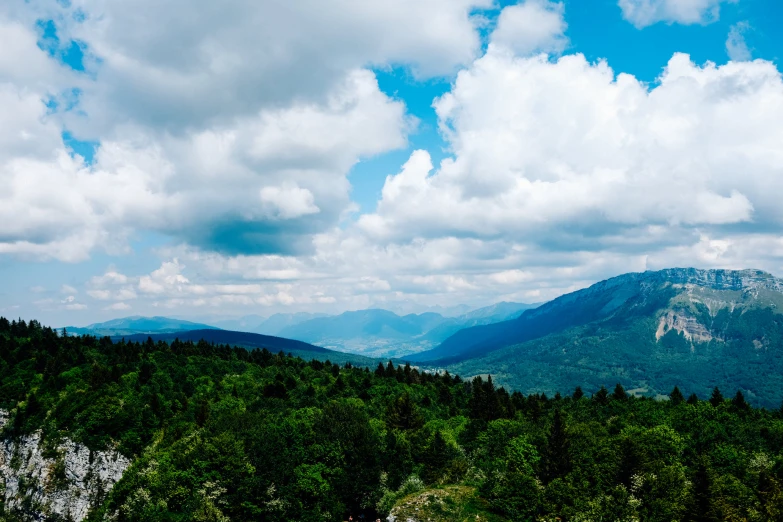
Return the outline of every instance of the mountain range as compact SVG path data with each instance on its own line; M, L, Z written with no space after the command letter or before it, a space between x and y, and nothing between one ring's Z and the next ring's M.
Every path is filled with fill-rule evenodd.
M320 317L290 325L278 331L276 335L304 341L336 350L362 354L374 357L401 357L434 347L461 329L473 326L493 323L516 317L524 311L534 305L518 303L501 302L491 306L478 309L456 317L445 317L438 313L430 312L400 316L388 310L374 309L346 312L336 316Z
M302 312L294 313L279 313L266 318L256 315L248 315L240 318L222 319L207 324L163 317L128 317L82 327L65 327L71 334L84 334L115 337L139 334L158 334L210 329L252 333L292 339L343 352L362 354L369 357L400 357L434 347L453 334L463 328L502 321L518 316L522 311L534 306L520 303L501 302L491 306L476 309L456 317L445 317L439 313L431 312L401 316L388 310L372 309L346 312L338 315L332 315Z
M131 316L98 323L94 323L84 327L69 326L65 327L68 333L82 335L86 334L98 336L124 336L136 334L159 333L167 333L191 330L198 330L217 329L216 327L205 324L159 316L148 317L136 316Z
M704 398L715 385L731 390L741 389L747 396L764 405L778 406L783 393L783 281L759 270L722 270L669 269L661 271L625 274L560 297L537 308L524 311L517 319L460 330L434 348L405 358L424 367L441 368L464 375L492 374L497 381L523 392L563 393L578 385L593 390L602 385L619 382L635 393L654 396L668 394L675 385Z

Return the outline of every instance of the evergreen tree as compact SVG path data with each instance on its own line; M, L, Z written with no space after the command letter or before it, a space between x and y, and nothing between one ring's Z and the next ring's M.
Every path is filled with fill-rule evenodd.
M619 401L624 401L628 399L628 397L623 387L620 383L617 383L613 393L612 398Z
M409 394L405 392L392 403L387 411L386 420L389 426L397 429L406 431L420 428L424 424L424 420L420 413L418 408L412 400Z
M675 386L669 396L671 403L676 406L686 401L678 386Z
M703 456L698 459L697 466L692 478L691 496L686 517L686 522L717 522L718 518L716 517L713 503L712 480L712 472L709 466L708 460Z
M712 393L711 397L709 401L713 407L717 407L723 403L724 399L718 387L715 387Z
M583 397L584 393L581 387L577 386L574 391L572 397L573 399L577 401Z
M558 408L554 413L552 422L548 436L547 441L542 457L542 472L543 478L546 483L550 482L555 479L563 477L571 470L571 464L569 452L570 442L567 434L564 420L561 412Z
M694 393L692 393L689 397L687 401L687 404L691 405L695 405L698 404L699 400L697 395Z
M435 483L442 477L453 457L453 452L451 448L445 440L440 430L435 432L433 440L425 452L424 461L425 467L422 478L429 483Z
M741 390L738 390L735 396L732 400L732 406L738 410L742 411L747 410L749 406L745 399L743 394L742 394Z
M602 387L593 395L593 400L599 404L604 405L609 404L609 395L607 390L604 386L600 386Z

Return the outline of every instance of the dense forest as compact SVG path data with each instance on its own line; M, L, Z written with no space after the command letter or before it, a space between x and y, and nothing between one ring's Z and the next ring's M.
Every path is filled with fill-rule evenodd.
M36 323L0 319L0 408L9 413L2 437L8 439L38 431L50 444L66 436L95 450L113 446L134 462L90 514L88 520L149 521L323 521L400 514L417 502L418 516L434 520L537 521L783 521L783 412L752 408L740 393L699 397L673 389L668 402L630 396L620 386L553 395L524 395L495 386L490 376L467 379L389 364L370 369L302 359L261 349L250 350L199 342L113 342L107 338L68 336ZM4 520L29 520L30 512L2 512Z

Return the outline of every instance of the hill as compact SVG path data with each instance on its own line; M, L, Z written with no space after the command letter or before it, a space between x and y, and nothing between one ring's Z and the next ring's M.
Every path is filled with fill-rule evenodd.
M257 348L266 349L273 353L282 352L307 359L327 360L341 364L348 362L356 365L375 366L378 360L355 354L338 352L296 340L247 332L241 332L225 330L206 329L152 334L136 334L125 336L113 336L114 341L118 341L123 339L129 342L144 342L148 339L170 343L174 340L196 342L203 340L209 343L237 346L249 349Z
M83 327L66 326L68 333L82 335L109 336L128 335L146 333L163 333L194 330L217 329L213 326L177 319L159 316L148 317L135 316L120 318L100 323L96 323Z
M338 350L378 357L401 357L433 347L462 328L501 321L514 317L532 305L503 302L491 306L474 310L457 317L445 317L437 313L431 312L401 316L391 311L380 309L371 309L347 312L334 316L325 316L297 322L276 331L277 335L304 341ZM283 319L290 320L288 313Z
M759 270L728 271L723 270L668 269L663 271L625 274L560 297L535 309L525 311L518 319L460 331L432 350L409 357L411 361L442 367L468 375L492 373L502 382L520 390L552 393L577 384L593 389L613 378L636 392L651 395L666 393L676 383L703 396L715 386L739 388L760 404L777 406L783 397L783 281Z
M466 382L452 375L421 372L409 366L360 368L205 342L127 342L89 336L64 336L35 322L0 320L0 521L71 520L76 522L241 521L385 520L502 522L531 520L683 522L698 520L777 521L783 517L783 414L751 407L740 393L727 400L716 390L708 401L685 397L675 388L669 402L634 398L618 386L611 392L601 389L589 398L579 392L550 398L508 391L478 377Z

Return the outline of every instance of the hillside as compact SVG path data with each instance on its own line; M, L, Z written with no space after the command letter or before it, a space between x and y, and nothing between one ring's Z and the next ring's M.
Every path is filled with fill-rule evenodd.
M277 335L303 341L338 350L376 357L401 357L431 348L461 329L477 325L503 321L516 316L532 305L517 303L502 302L491 306L477 309L456 317L445 317L437 313L431 312L401 316L388 310L372 309L346 312L335 316L327 316L297 321L290 314L280 315L279 321L292 321L290 325L275 330ZM274 320L274 315L267 322Z
M612 393L603 388L589 398L579 391L551 397L510 393L479 377L466 382L448 374L420 373L416 368L387 365L371 370L203 342L119 342L88 336L64 337L34 322L0 321L0 521L56 520L133 522L262 520L267 522L365 520L492 522L536 520L682 522L701 520L774 521L783 518L783 417L779 411L753 409L740 394L714 392L708 401L685 397L675 388L669 402L632 398L619 385Z
M410 360L447 368L467 375L492 373L502 382L520 390L552 393L569 385L579 384L593 390L602 383L614 379L641 393L652 395L664 393L678 382L703 396L716 385L742 389L758 404L777 406L783 398L783 314L783 282L766 273L755 270L734 271L683 269L622 275L596 284L586 289L565 295L533 310L528 310L515 320L460 331L433 350L410 356Z
M378 360L355 354L338 352L296 340L253 333L211 329L204 330L193 330L154 334L137 334L126 336L113 336L114 341L118 341L123 339L129 342L145 342L151 338L154 342L163 341L171 344L174 340L196 342L203 340L209 343L237 346L249 349L257 348L276 353L280 351L307 359L328 360L341 364L348 362L358 365L373 366L377 364Z
M165 333L189 330L195 330L216 329L216 326L159 316L148 317L136 316L120 318L100 323L96 323L83 327L67 326L67 331L72 334L103 336L112 336L151 333Z

